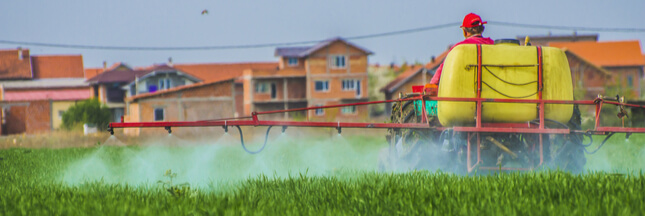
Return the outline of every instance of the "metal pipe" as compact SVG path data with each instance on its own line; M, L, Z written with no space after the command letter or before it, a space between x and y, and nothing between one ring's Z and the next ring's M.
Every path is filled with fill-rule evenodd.
M494 144L502 150L509 154L515 159L518 157L516 153L513 152L504 145L490 136L487 136L486 139Z

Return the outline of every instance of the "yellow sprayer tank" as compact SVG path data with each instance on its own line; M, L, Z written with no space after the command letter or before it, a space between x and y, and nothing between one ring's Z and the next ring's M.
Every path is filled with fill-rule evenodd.
M503 45L482 45L482 98L529 99L538 99L537 89L538 71L538 55L537 48L533 46ZM477 98L477 47L473 44L466 44L455 47L445 59L438 92L438 97ZM559 49L550 47L542 47L543 65L543 100L573 100L573 93L571 75L567 59L563 51ZM498 103L484 102L482 106L482 123L524 123L538 118L537 104L522 103ZM476 108L476 102L462 102L438 101L438 117L441 124L446 127L455 126L470 126L475 124ZM545 104L545 118L564 123L569 121L573 112L573 105L567 104Z

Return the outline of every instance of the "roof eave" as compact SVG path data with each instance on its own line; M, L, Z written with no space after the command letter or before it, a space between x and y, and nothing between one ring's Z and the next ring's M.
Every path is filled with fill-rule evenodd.
M422 71L426 71L425 67L420 67L419 69L409 76L401 80L396 84L388 89L389 93L391 93L395 91L403 85L403 83L405 83L408 81L413 77L417 75L418 73Z

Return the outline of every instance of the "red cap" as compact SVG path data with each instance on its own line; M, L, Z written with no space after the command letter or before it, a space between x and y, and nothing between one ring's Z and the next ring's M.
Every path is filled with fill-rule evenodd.
M470 13L465 16L461 27L471 28L474 27L482 25L487 23L486 21L482 21L480 16L476 14L472 13Z

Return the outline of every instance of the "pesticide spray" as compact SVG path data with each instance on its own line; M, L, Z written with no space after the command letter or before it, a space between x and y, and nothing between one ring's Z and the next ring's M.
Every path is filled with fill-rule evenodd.
M273 178L282 178L304 174L308 176L346 175L360 171L370 172L377 170L378 151L387 145L382 137L374 137L362 135L346 137L340 135L326 136L322 135L304 136L297 130L282 132L278 130L271 132L266 148L257 154L249 154L241 148L238 134L232 130L215 140L205 139L193 141L184 140L176 136L155 140L136 146L104 145L96 148L93 153L70 165L62 174L62 182L73 185L97 181L116 184L141 185L153 184L164 178L164 172L170 170L177 174L175 182L188 182L194 187L206 187L234 182L263 175ZM258 150L264 141L264 136L256 136L245 141L249 150ZM116 138L110 137L112 143L118 143Z

